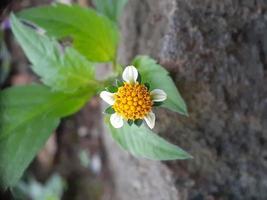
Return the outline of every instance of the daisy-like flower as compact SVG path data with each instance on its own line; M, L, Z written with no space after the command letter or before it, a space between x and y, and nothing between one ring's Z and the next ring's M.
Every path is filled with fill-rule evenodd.
M111 124L116 128L120 128L123 126L124 120L128 122L131 125L133 122L138 125L144 120L151 129L153 129L155 122L155 115L152 110L152 107L166 100L167 96L165 92L160 89L155 89L149 92L149 87L145 84L138 82L138 77L139 75L137 69L133 66L127 66L123 72L122 77L124 81L114 94L107 91L103 91L100 93L100 97L111 106L110 108L113 114L111 114L110 119Z

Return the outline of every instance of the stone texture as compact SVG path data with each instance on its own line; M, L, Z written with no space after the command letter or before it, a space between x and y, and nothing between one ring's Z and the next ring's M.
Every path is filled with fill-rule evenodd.
M164 110L157 110L158 116L156 129L162 136L186 149L194 155L195 160L170 162L166 163L173 175L171 183L174 179L181 199L199 200L204 199L233 199L238 200L267 199L267 142L267 48L267 2L263 0L244 0L240 1L230 0L130 0L122 19L122 45L120 49L120 61L124 64L129 64L131 59L137 54L148 54L157 59L165 67L169 70L181 93L188 105L190 116L186 118ZM146 164L150 161L139 161L115 150L116 155L111 155L111 164L120 168L113 168L119 193L128 192L125 188L131 181L126 182L120 177L139 179L138 165L165 168L161 163ZM140 186L144 180L151 187L151 192L160 195L166 188L155 190L153 185L156 179L145 180L140 177ZM135 199L154 199L142 194L140 189ZM127 176L125 172L129 164L133 166ZM113 152L114 145L107 145L108 150ZM166 200L175 198L172 196L165 196ZM122 195L123 199L133 199ZM161 176L161 170L157 176ZM119 163L114 164L113 160Z
M168 168L159 162L152 161L143 159L139 159L132 156L128 153L121 149L115 141L113 141L110 135L107 130L103 134L106 147L108 152L109 158L110 167L112 172L113 177L115 186L115 196L112 198L115 200L147 200L151 199L156 200L178 200L179 198L177 191L174 185L173 179L171 178L172 174Z

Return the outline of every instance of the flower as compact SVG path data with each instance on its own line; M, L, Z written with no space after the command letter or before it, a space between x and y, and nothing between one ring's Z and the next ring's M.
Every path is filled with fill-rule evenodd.
M139 74L137 70L134 66L127 66L123 72L122 77L124 81L114 94L108 91L103 91L100 93L100 97L111 106L111 109L113 113L110 118L111 125L116 128L121 128L123 125L125 119L130 125L134 122L138 124L144 120L151 129L153 129L155 122L155 115L152 110L152 107L157 105L158 102L162 102L167 99L167 95L162 89L155 89L149 92L149 87L145 84L138 82L138 78Z

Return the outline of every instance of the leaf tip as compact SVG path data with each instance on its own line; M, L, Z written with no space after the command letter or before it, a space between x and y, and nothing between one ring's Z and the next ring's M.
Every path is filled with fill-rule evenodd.
M193 156L189 153L188 152L183 150L184 155L184 159L194 159L194 156Z
M188 114L187 108L183 113L184 116L189 117L189 112Z
M186 152L186 153L187 158L185 159L194 159L194 157L190 154Z
M189 115L187 107L185 103L183 103L183 106L179 107L177 111L179 112L177 113L181 113L180 114L185 116L188 117L189 117Z

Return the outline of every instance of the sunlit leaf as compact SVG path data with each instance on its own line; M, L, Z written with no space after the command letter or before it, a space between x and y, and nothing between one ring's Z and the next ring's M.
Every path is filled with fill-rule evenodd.
M45 6L29 9L23 11L18 15L22 18L30 21L45 29L49 35L59 38L71 37L73 41L74 48L87 57L90 61L113 61L116 56L117 47L118 43L118 35L119 35L117 26L105 16L99 14L93 10L89 8L83 8L76 5L71 5L57 4L50 6Z
M75 50L72 48L66 48L64 53L61 51L59 46L56 41L51 39L44 35L40 35L30 28L25 26L18 21L14 15L11 15L12 30L16 38L22 47L26 55L33 65L32 67L35 73L39 75L44 83L49 86L55 90L71 93L75 92L81 88L90 87L98 87L97 82L94 78L94 69L91 62L89 62Z

